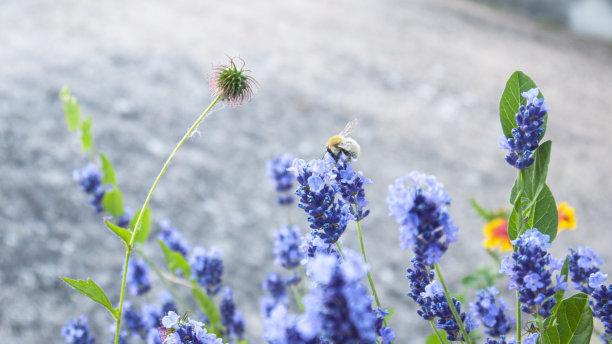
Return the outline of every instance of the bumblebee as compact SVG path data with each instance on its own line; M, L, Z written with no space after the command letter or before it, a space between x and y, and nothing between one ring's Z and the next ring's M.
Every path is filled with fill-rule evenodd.
M347 123L343 130L339 133L330 137L327 141L326 148L329 153L337 160L341 152L348 157L353 160L357 160L359 156L360 152L360 146L357 141L350 137L349 136L354 129L358 123L357 119L353 119L353 120Z

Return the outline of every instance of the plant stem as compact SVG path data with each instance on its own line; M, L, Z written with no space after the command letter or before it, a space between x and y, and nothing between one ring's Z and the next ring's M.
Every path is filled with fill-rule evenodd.
M156 265L154 261L147 256L143 251L136 246L134 249L144 260L153 270L169 292L170 292L175 300L179 303L179 307L184 310L188 309L187 305L182 298L178 295L174 289L171 284L172 283L183 286L191 287L188 282L181 279L174 280L174 276L168 276Z
M164 174L178 151L182 146L191 136L196 130L205 117L209 114L213 107L220 101L222 96L218 95L213 100L195 121L176 145L166 160L160 171L149 190L141 209L146 209L149 203L153 193L157 186L161 178ZM127 267L131 250L134 245L134 241L137 233L140 229L144 211L140 211L134 226L130 240L130 241L126 246L126 255L121 286L119 305L119 311L115 333L115 344L119 344L119 337L122 311L125 293L127 271Z
M433 320L429 320L429 323L432 329L436 335L440 343L445 343L441 335L434 324Z
M336 243L335 243L341 257L344 259L344 255L340 244L337 240Z
M356 223L358 235L360 243L360 247L362 255L366 264L368 264L368 261L364 242L363 233L361 226L361 221L357 219ZM367 278L373 295L376 303L377 307L382 309L381 303L378 294L371 274L368 268L367 274ZM383 322L384 326L387 326L387 321L383 317Z
M522 329L521 320L521 304L519 300L519 293L517 290L516 295L516 304L517 308L516 313L516 342L517 344L521 344L521 333Z
M298 291L298 286L294 285L290 288L292 288L292 291L295 302L299 312L301 313L304 312L304 306L302 300L302 296L299 290Z
M471 339L465 329L463 322L460 317L456 309L451 296L444 279L441 272L439 264L435 263L434 267L436 274L444 290L444 292L447 302L455 320L459 328L466 343L471 344Z

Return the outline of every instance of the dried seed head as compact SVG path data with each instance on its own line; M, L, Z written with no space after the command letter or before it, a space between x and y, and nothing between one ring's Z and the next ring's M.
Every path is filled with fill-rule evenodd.
M226 102L231 106L239 106L250 99L254 95L257 84L256 80L248 74L249 70L244 69L244 61L237 57L242 63L241 67L237 66L234 58L230 58L228 65L222 65L215 68L210 79L210 86L212 91L215 96L221 96L221 99Z

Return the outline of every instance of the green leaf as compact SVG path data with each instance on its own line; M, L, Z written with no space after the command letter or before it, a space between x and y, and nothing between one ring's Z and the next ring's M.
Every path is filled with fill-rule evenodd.
M466 276L462 280L462 284L466 287L480 289L488 287L493 286L498 277L497 273L491 269L487 267L483 267L478 269Z
M151 210L147 207L144 212L139 226L139 230L136 232L135 241L140 243L144 243L148 239L152 225L152 221ZM129 226L132 231L134 231L134 227L142 209L139 209L133 217L131 222Z
M541 334L538 338L538 343L541 344L560 344L561 340L559 336L558 329L558 327L555 323L554 325L547 327Z
M426 339L426 340L425 344L450 344L450 343L447 339L446 340L447 336L446 332L442 329L437 330L442 340L441 342L439 338L435 333L430 334Z
M159 240L159 244L163 252L169 269L175 274L178 269L182 274L183 276L187 278L191 275L190 270L190 266L186 259L180 253L173 250L167 247L163 241Z
M81 113L79 105L75 97L71 95L70 91L65 85L59 93L59 97L63 104L65 115L65 119L67 123L69 131L75 132L79 129L81 121Z
M118 185L117 184L115 171L110 161L104 154L100 154L99 156L101 161L102 169L102 180L103 184L110 184L114 186Z
M569 256L566 256L560 273L560 276L562 276L563 282L567 283L568 279L568 266ZM552 313L555 313L563 298L565 293L565 290L561 289L556 292L554 296L556 300L557 304L553 307Z
M551 243L556 238L558 222L558 214L555 200L548 186L544 185L535 199L529 198L521 191L515 202L514 207L508 221L508 233L511 240L515 239L528 229L534 228L538 229L541 233L549 235Z
M120 238L126 245L129 244L131 237L131 232L128 230L115 224L109 220L105 220L105 225L106 223L107 228Z
M534 152L534 163L528 168L521 170L521 176L520 180L522 184L522 191L530 198L536 196L545 185L550 157L552 142L549 140L540 145Z
M102 201L103 208L111 215L115 217L122 216L125 212L123 204L123 198L121 190L115 185L112 190L105 192Z
M508 233L510 240L515 240L523 229L524 225L523 226L524 220L521 216L523 204L522 206L522 199L519 194L515 200L514 205L508 220Z
M92 150L93 148L93 139L92 126L93 120L91 116L89 116L82 122L81 127L81 133L82 149L84 152L88 152Z
M511 190L510 199L508 200L511 202L509 203L514 205L515 201L517 198L520 192L520 173L519 176L515 181Z
M521 104L525 103L524 99L522 99L521 93L538 86L526 75L520 71L515 71L510 77L507 82L501 97L499 108L501 125L504 135L508 138L512 137L511 130L517 126L515 118ZM544 130L546 126L546 121L543 126Z
M593 319L592 312L588 303L588 296L583 293L578 293L569 298L562 301L557 311L556 316L557 330L562 344L569 343L575 344L582 343L589 343L593 330Z
M470 203L475 212L483 219L487 221L493 220L494 216L494 215L492 211L486 209L473 198L470 198Z
M114 309L111 303L102 288L98 285L90 278L87 279L87 281L74 279L63 277L64 282L82 294L88 297L95 302L99 303L107 309L116 320L118 316L118 310Z
M193 283L192 292L193 297L198 305L209 321L210 326L210 330L214 333L219 337L223 334L223 327L219 310L212 299L204 292L201 289L196 283Z

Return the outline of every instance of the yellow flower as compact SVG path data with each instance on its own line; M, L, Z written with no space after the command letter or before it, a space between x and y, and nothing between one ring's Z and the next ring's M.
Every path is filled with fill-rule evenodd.
M575 230L576 228L577 220L575 214L575 209L566 202L562 202L558 204L558 232L566 230Z
M508 234L507 229L507 220L504 218L495 218L489 222L484 225L483 230L484 239L483 244L484 247L489 250L493 250L498 249L502 252L506 252L511 251L512 247Z

